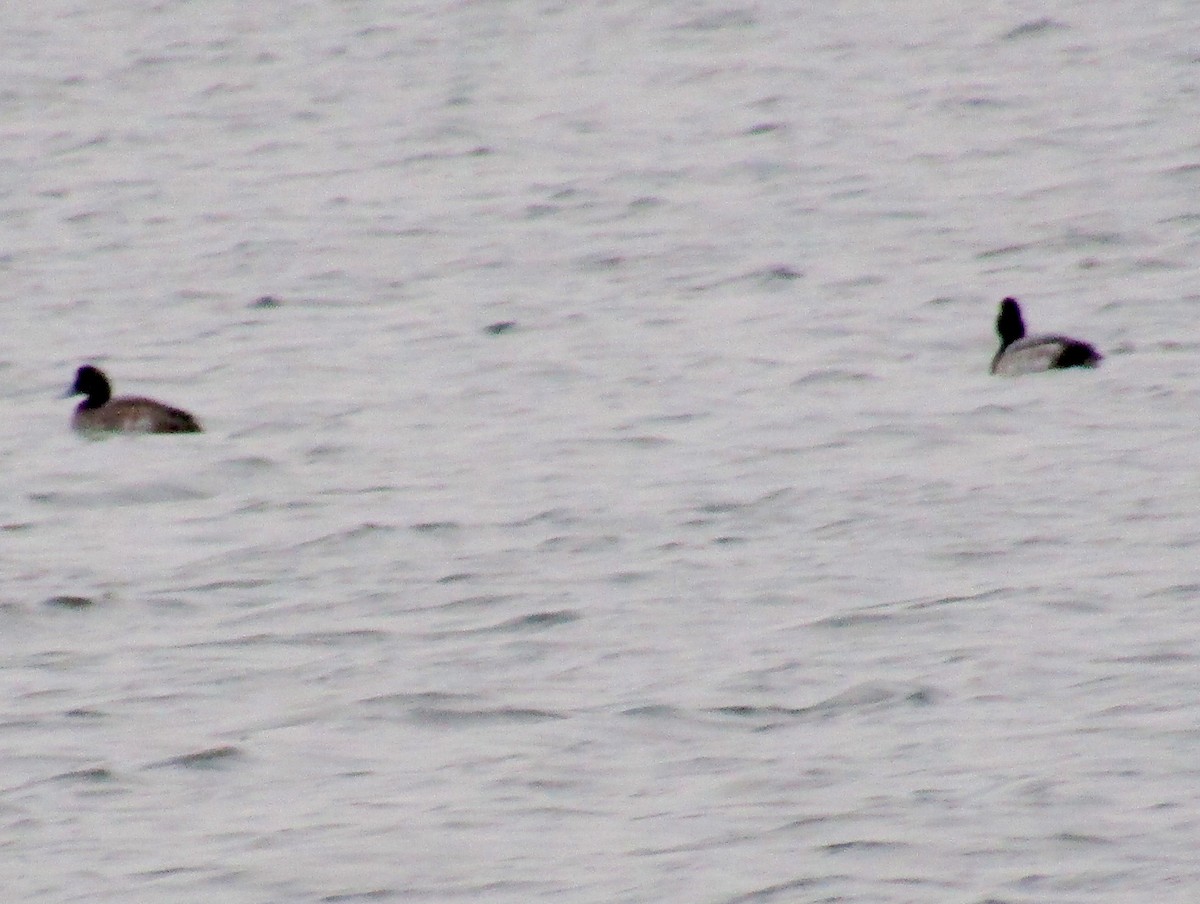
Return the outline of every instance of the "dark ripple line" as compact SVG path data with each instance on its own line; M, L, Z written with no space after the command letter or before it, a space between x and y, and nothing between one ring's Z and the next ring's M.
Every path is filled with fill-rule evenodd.
M1037 19L1025 22L1011 29L1001 36L1001 40L1008 41L1032 36L1053 31L1066 30L1068 26L1050 17L1042 17Z
M691 719L690 714L684 710L668 704L646 704L621 711L621 715L639 718L668 719Z
M116 774L107 767L90 767L61 773L51 777L48 781L59 782L75 782L99 784L112 782L116 780Z
M711 709L707 712L744 718L775 717L803 718L817 716L826 716L860 710L907 704L917 706L932 705L939 696L934 689L922 686L909 689L896 689L869 683L854 687L818 703L803 707L764 706L736 704Z
M547 628L567 624L578 620L583 617L576 611L565 609L544 612L540 612L514 618L508 621L501 623L488 630L500 632Z
M190 769L210 769L222 767L235 759L240 758L243 754L240 748L230 745L225 745L206 749L158 761L147 765L147 769L174 767Z
M895 850L907 848L911 846L901 842L872 840L854 840L850 841L838 842L823 845L820 849L828 853L837 854L858 851Z
M456 693L436 691L426 692L400 692L378 695L363 699L361 704L376 706L386 706L399 705L406 707L416 704L426 704L443 703L453 701L467 701L475 699L475 695L463 693Z
M457 710L429 707L417 707L412 710L412 716L422 722L439 725L492 723L500 722L521 724L563 720L568 717L564 714L535 708L505 707L471 710Z
M473 609L486 608L506 603L517 598L515 594L479 594L425 607L426 610L437 610L452 611L458 609Z
M463 885L451 888L407 886L401 889L380 888L361 892L332 893L317 899L323 904L343 904L347 902L380 900L389 897L397 897L442 900L453 898L466 898L479 901L489 893L504 892L519 892L524 894L541 893L557 890L551 883L525 880L492 881L476 885Z
M423 636L429 639L440 639L541 630L567 624L578 620L583 617L578 613L571 610L560 610L520 616L487 626L428 632Z
M720 904L762 904L783 895L800 890L806 890L836 882L850 881L851 876L832 876L797 878L723 900Z
M462 525L454 521L431 521L429 522L422 522L411 525L411 530L418 533L429 534L447 533L460 530Z
M276 644L287 646L297 645L304 646L330 646L336 643L365 640L378 641L387 640L390 636L389 632L376 629L354 629L338 632L309 632L292 635L285 635L262 633L222 639L200 641L192 644L181 645L180 649L217 648Z

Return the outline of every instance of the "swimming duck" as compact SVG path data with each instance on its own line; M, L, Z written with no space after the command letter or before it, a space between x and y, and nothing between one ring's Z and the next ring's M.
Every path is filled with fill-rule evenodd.
M1091 344L1060 335L1045 335L1027 336L1019 304L1015 298L1007 297L1001 303L996 325L1001 344L991 363L990 372L994 374L1014 375L1075 367L1095 367L1103 357Z
M77 406L72 419L72 426L75 430L85 432L193 433L202 431L200 424L190 413L148 398L140 397L113 397L109 380L102 371L90 364L79 368L67 396L84 395L85 399Z

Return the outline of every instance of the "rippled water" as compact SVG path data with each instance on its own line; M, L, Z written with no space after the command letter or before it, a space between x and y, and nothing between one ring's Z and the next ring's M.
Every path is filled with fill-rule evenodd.
M700 3L76 3L30 4L2 31L0 225L7 340L0 355L0 542L6 575L1 596L0 883L11 901L433 902L1002 902L1193 901L1200 876L1198 629L1190 610L1200 596L1194 260L1200 243L1199 14L1188 5L1032 5ZM80 440L59 394L85 359L107 368L119 391L153 395L196 412L203 435ZM996 303L1017 294L1033 328L1079 335L1108 355L1097 372L989 378Z

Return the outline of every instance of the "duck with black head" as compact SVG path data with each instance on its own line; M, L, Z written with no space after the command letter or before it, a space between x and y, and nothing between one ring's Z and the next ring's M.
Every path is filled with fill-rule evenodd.
M201 433L202 428L194 416L185 411L148 398L132 396L113 397L110 382L102 371L90 364L78 368L75 379L66 396L83 395L85 399L77 406L72 419L72 428L81 432L177 433Z
M1060 335L1027 335L1019 303L1015 298L1007 297L1001 303L996 325L1001 345L992 360L990 370L991 374L1014 375L1077 367L1095 368L1102 359L1102 355L1089 343Z

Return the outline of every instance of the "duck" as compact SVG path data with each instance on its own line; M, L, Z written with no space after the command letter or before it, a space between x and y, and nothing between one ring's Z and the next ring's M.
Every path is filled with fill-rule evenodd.
M187 411L147 398L132 396L113 397L110 381L100 369L90 365L84 365L77 370L74 382L65 396L82 395L86 397L76 408L72 418L72 429L81 432L174 433L202 433L202 427L196 418Z
M1013 296L1002 299L995 326L1000 339L1000 347L991 361L990 374L1015 375L1076 367L1095 368L1104 357L1089 343L1061 335L1041 335L1027 336L1019 302Z

